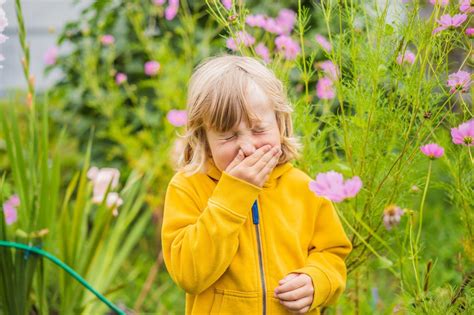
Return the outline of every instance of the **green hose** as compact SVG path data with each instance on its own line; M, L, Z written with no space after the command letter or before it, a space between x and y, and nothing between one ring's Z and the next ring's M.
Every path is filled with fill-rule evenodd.
M6 241L0 241L0 246L17 248L43 256L47 258L70 274L74 278L95 295L111 309L115 312L120 315L126 315L126 313L111 302L98 292L77 273L77 272L54 256L47 252L38 248L29 246L19 243L12 242Z

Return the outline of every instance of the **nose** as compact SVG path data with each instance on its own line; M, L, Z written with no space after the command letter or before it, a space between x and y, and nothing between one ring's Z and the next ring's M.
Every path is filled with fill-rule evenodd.
M243 134L239 136L239 144L240 148L246 157L252 154L257 150L259 146L258 143L259 141L251 134Z
M254 153L255 151L256 150L254 145L252 144L254 143L245 142L240 145L240 147L242 150L245 156L246 157Z

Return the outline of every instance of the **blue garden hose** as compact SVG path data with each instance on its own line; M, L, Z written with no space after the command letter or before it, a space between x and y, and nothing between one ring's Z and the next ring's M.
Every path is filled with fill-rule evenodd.
M40 255L47 258L70 274L74 278L79 282L87 289L95 295L113 311L120 315L126 315L126 313L107 299L93 288L90 284L83 279L77 272L54 256L47 252L39 248L35 247L28 246L24 244L6 241L0 241L0 246L7 247L11 247L24 250L30 252Z

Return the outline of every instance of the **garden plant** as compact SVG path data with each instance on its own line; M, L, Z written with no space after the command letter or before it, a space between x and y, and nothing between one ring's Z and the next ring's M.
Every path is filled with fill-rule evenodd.
M186 88L194 66L207 57L224 53L255 57L272 69L284 83L293 109L293 126L301 144L300 158L292 163L314 178L307 189L332 201L354 248L346 261L348 276L347 288L336 304L324 308L324 314L469 314L474 312L474 112L472 94L473 37L472 17L474 6L470 0L320 1L241 1L115 0L94 1L58 33L56 46L49 49L43 60L31 60L21 0L15 0L16 16L6 16L0 4L0 45L7 40L19 40L23 56L0 56L0 66L11 59L20 59L26 83L24 89L7 93L0 101L0 295L0 314L106 314L112 308L60 267L28 247L46 251L80 275L89 286L124 313L184 314L184 292L174 285L163 264L160 237L164 193L183 148L181 139L186 123ZM48 72L59 71L62 77L45 91L37 91L31 70L31 62L46 62ZM2 35L10 19L18 19L18 39ZM24 244L24 249L11 244Z

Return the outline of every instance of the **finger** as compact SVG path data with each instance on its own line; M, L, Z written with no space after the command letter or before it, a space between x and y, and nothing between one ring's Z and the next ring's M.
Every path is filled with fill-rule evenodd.
M257 178L261 178L262 179L258 181L263 184L266 183L269 178L272 171L277 164L279 159L279 157L278 156L275 160L267 164L267 165L258 175L257 173Z
M311 305L310 305L306 307L303 307L305 308L299 310L298 313L303 314L309 311Z
M273 148L264 154L254 165L255 171L259 174L267 165L271 164L273 163L271 163L275 156L281 152L279 147L273 147Z
M270 145L264 145L258 149L251 155L247 157L245 161L246 165L251 166L253 166L256 162L260 160L260 158L264 155L269 151L270 151L271 147Z
M304 286L297 289L278 294L277 295L276 297L281 300L288 301L295 301L303 298L309 296L311 296L313 293L310 287L308 286Z
M273 156L269 162L268 161L259 172L258 175L258 177L265 177L265 182L267 178L270 174L273 169L278 163L281 153L281 152Z
M281 285L275 289L275 293L278 294L297 289L307 284L306 278L299 275L295 277Z
M284 283L293 278L297 277L300 274L296 273L291 273L287 275L282 279L278 281L280 285Z
M295 312L299 312L299 311L304 309L305 308L310 307L312 302L312 298L310 297L306 297L295 301L284 301L280 300L280 303L288 309Z
M240 148L239 151L236 156L227 167L226 170L226 172L228 172L230 171L241 162L243 161L245 157L243 152Z
M297 314L303 314L308 312L310 308L310 306L306 306L308 307L305 307L297 311L293 311L292 313Z

